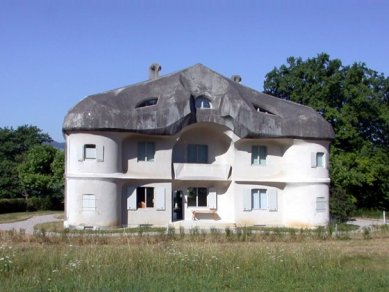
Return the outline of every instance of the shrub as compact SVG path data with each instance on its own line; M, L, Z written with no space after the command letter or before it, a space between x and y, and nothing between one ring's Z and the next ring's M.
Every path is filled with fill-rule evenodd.
M15 198L11 199L0 199L0 214L6 213L21 212L25 212L27 209L27 203L26 199L22 198Z

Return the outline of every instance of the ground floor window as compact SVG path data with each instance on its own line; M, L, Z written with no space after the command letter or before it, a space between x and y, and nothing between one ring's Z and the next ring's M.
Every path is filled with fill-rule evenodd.
M137 204L138 208L153 208L154 206L154 188L152 187L137 187L136 193L137 197Z
M96 202L95 195L91 194L84 194L82 197L82 210L85 211L95 211L96 207Z
M317 197L316 200L316 211L319 212L324 212L326 211L326 207L327 203L325 197Z
M188 202L188 207L207 207L207 200L208 190L209 189L200 187L200 188L195 187L192 187L188 188L188 197L187 204Z
M251 191L252 199L252 209L267 209L268 207L268 198L267 194L266 189L254 189Z

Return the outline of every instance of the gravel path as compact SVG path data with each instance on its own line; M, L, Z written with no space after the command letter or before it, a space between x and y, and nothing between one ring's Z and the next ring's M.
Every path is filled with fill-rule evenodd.
M0 230L6 231L7 230L13 230L19 231L20 229L24 229L26 234L33 234L34 230L35 229L33 227L37 224L56 221L60 221L63 219L57 219L58 214L49 214L51 215L47 215L37 216L33 217L24 221L20 221L11 223L4 223L0 224Z

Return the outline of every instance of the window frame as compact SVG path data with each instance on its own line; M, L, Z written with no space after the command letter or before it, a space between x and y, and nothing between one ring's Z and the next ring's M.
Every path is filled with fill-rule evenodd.
M138 149L137 157L137 161L150 162L154 162L155 160L156 147L155 142L151 141L139 141L137 145Z
M319 213L324 213L326 212L328 207L327 206L327 202L326 198L322 196L318 196L317 198L316 196L316 212Z
M212 103L210 99L203 95L199 95L201 96L196 97L195 102L195 108L198 109L212 109ZM208 106L205 106L206 105Z
M189 163L208 164L208 145L206 144L188 144L187 147L187 163ZM205 153L201 153L201 149L205 149Z
M325 166L325 153L323 152L316 152L316 167L319 167L324 168Z
M267 210L269 205L268 202L269 198L268 197L267 189L256 188L251 190L251 209L254 210ZM255 202L257 201L258 202L258 206L255 206ZM258 195L258 200L255 199L256 195Z
M86 160L90 160L97 159L97 149L96 144L84 144L83 151L84 159ZM89 156L91 153L95 155ZM92 149L94 150L92 153Z
M136 105L137 110L138 108L142 108L154 106L158 104L158 102L159 98L157 97L150 97L150 98L143 100Z
M208 199L209 189L205 187L188 187L187 190L187 207L190 208L203 208L208 207ZM202 198L202 203L200 206L199 203L200 202L199 198L200 194L202 196L204 196L204 198ZM196 204L192 204L193 202L190 197L193 197L194 199L194 203ZM194 193L193 194L189 193L191 192L191 189ZM204 203L204 199L205 197L205 205ZM204 191L206 192L201 192L201 194L200 191Z
M267 162L267 155L268 157L267 150L267 146L263 145L251 145L251 165L254 166L266 166Z
M136 204L138 209L151 209L155 207L155 188L153 187L137 187L136 190Z

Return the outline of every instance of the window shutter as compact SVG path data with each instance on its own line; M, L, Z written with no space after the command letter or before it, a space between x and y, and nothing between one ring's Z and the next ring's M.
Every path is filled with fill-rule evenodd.
M311 152L311 168L315 168L317 167L316 162L316 152Z
M156 187L155 190L155 202L156 210L160 211L164 211L166 207L165 206L165 188L161 187Z
M154 161L155 151L155 144L154 142L151 142L147 143L147 160L150 161Z
M259 163L259 153L258 146L252 146L252 151L251 164L256 165L260 164Z
M97 146L97 150L96 148L97 153L96 157L98 162L103 162L104 160L104 146Z
M268 205L269 211L277 211L278 209L278 205L277 190L273 189L269 189L268 192Z
M260 160L259 163L261 165L266 165L267 151L267 147L265 146L260 146L259 149L259 157L260 155L259 160Z
M250 211L252 210L251 193L251 189L246 189L244 192L243 197L243 201L244 211Z
M136 210L137 208L137 203L136 188L133 186L128 186L127 189L127 210Z
M207 200L208 208L213 209L217 209L217 194L215 189L214 188L210 188L209 191L207 198Z
M84 159L84 145L80 145L78 148L77 154L78 160L79 161L83 161Z

